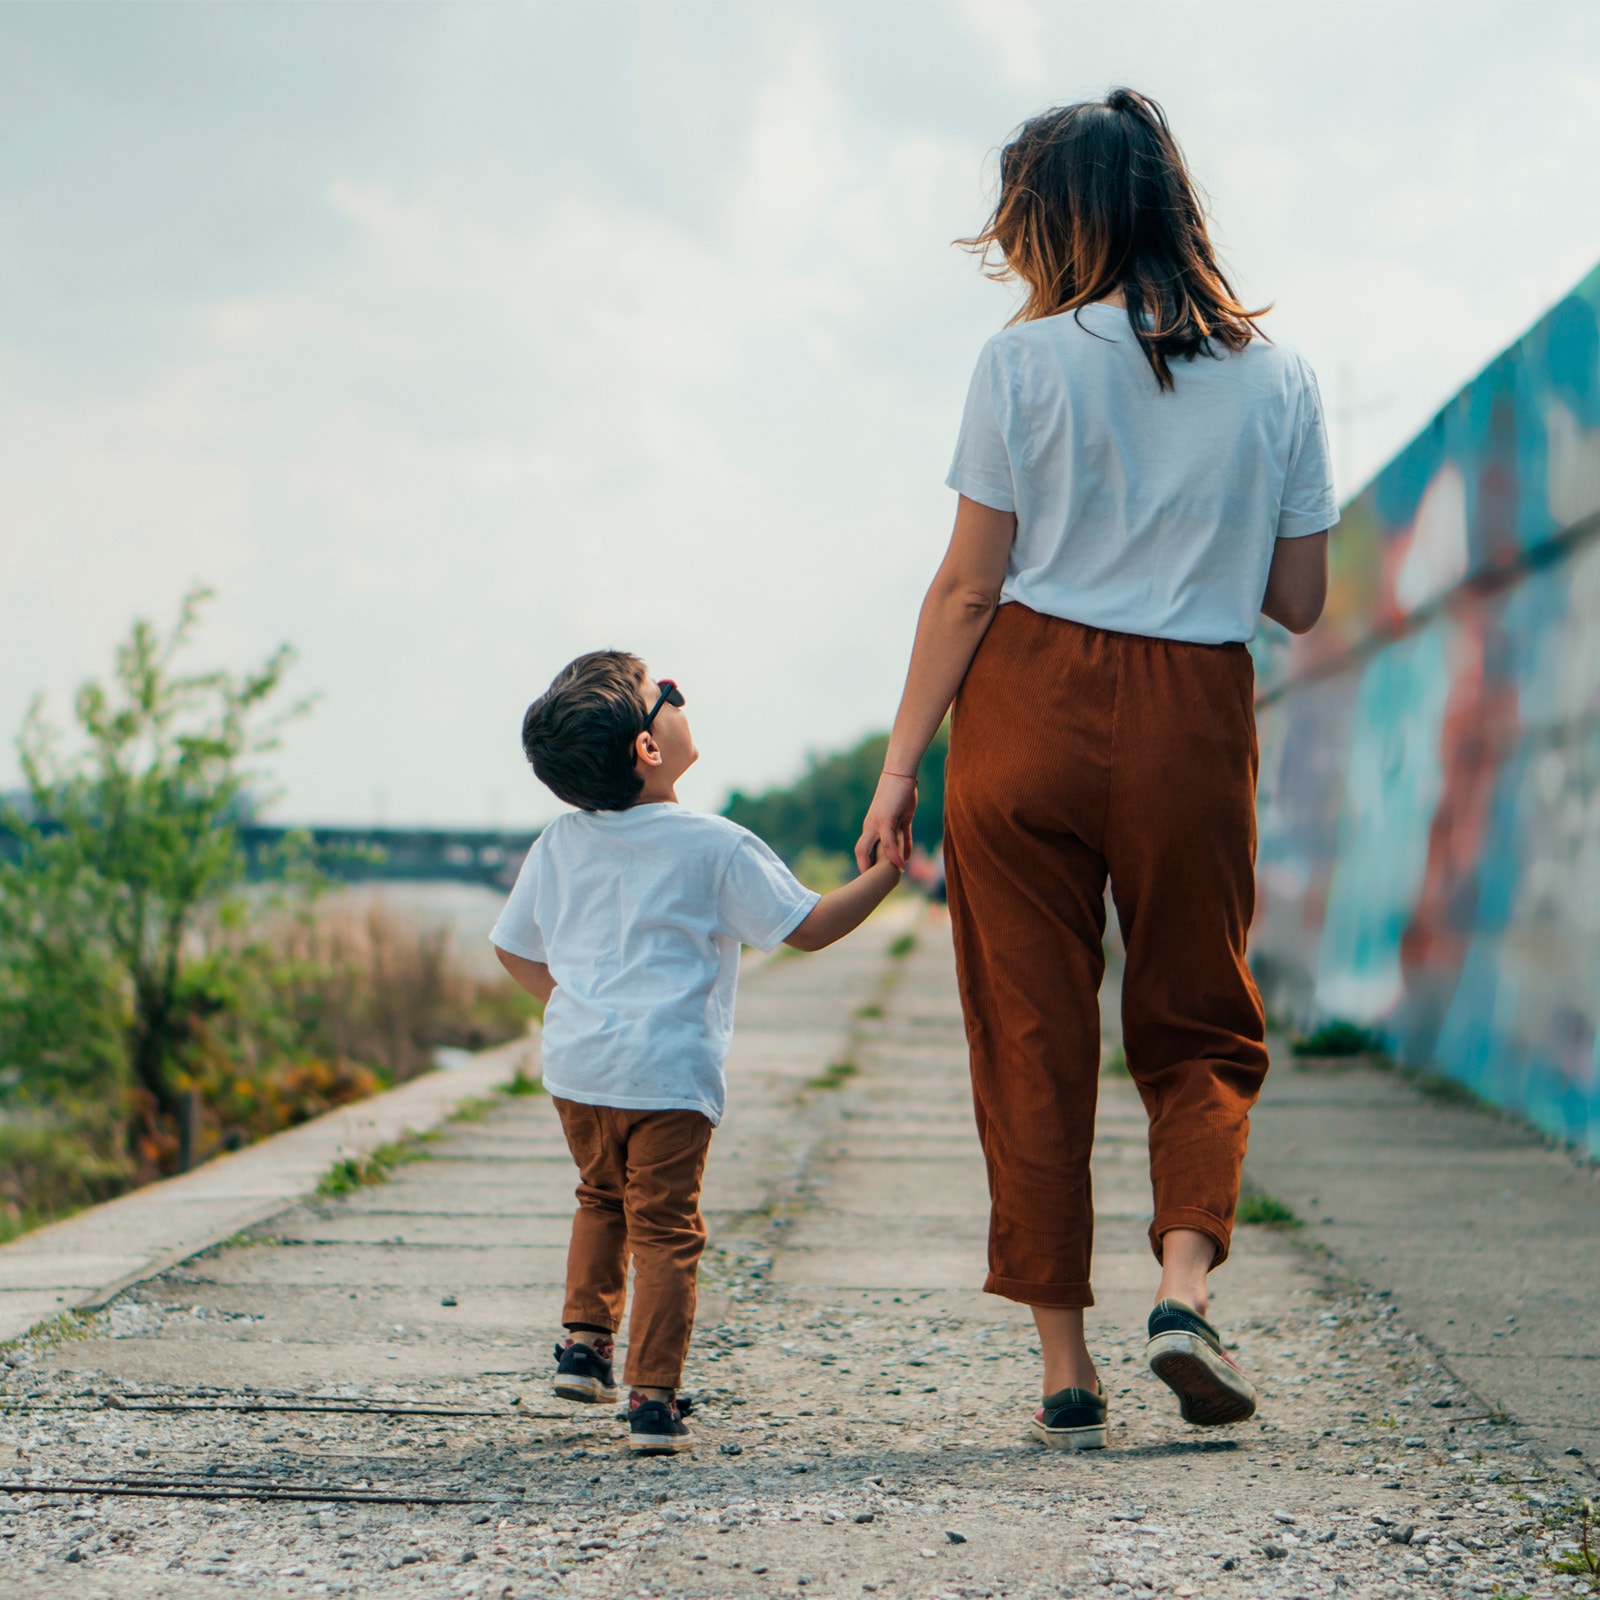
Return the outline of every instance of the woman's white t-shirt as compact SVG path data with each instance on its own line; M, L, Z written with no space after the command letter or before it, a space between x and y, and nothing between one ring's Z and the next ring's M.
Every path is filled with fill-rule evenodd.
M724 1065L731 1044L741 944L768 951L783 941L821 898L802 886L762 840L730 821L665 802L612 812L578 812L557 817L534 841L490 939L500 949L548 965L557 986L544 1012L542 1081L550 1094L587 1104L644 1110L689 1109L719 1123L727 1100Z
M1338 509L1318 388L1311 368L1292 347L1258 338L1242 351L1171 362L1175 389L1162 391L1122 309L1100 303L1004 329L985 345L972 380L948 485L970 499L1018 517L1001 599L1100 629L1207 644L1249 640L1255 630L1276 538L1311 535L1337 523Z

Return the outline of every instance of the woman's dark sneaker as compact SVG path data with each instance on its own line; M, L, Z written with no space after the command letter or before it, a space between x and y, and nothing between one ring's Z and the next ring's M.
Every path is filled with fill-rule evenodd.
M614 1381L612 1360L613 1346L609 1340L599 1348L572 1339L556 1346L555 1353L557 1364L552 1392L559 1398L582 1403L614 1403L619 1395Z
M1182 1419L1198 1426L1215 1426L1246 1420L1255 1413L1257 1401L1255 1390L1223 1348L1217 1329L1192 1309L1175 1299L1162 1299L1149 1316L1147 1358L1151 1370L1179 1396Z
M634 1390L629 1397L629 1447L640 1455L659 1455L679 1453L691 1449L693 1442L682 1415L684 1409L676 1399L662 1401L647 1398Z
M1103 1386L1097 1381L1096 1391L1070 1387L1047 1397L1031 1421L1031 1432L1049 1448L1064 1450L1082 1450L1105 1448L1107 1443L1108 1402Z

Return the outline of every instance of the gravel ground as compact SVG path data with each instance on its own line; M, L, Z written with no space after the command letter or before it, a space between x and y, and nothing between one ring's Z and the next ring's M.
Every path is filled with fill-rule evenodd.
M301 1216L145 1285L103 1313L8 1349L0 1402L0 1595L173 1598L221 1594L523 1597L553 1595L961 1596L1562 1594L1600 1592L1592 1581L1552 1570L1576 1539L1577 1499L1506 1418L1486 1414L1380 1296L1340 1278L1337 1263L1271 1230L1243 1229L1215 1309L1264 1395L1259 1419L1224 1431L1189 1429L1142 1362L1142 1317L1155 1274L1139 1242L1137 1103L1125 1081L1106 1079L1102 1117L1100 1296L1093 1341L1112 1399L1112 1448L1078 1456L1045 1453L1024 1435L1038 1356L1024 1312L971 1290L981 1265L981 1173L964 1110L961 1043L943 926L927 923L909 957L868 942L834 961L779 963L749 986L745 1031L777 1066L748 1073L717 1158L744 1161L742 1203L719 1214L689 1378L698 1448L690 1459L632 1461L610 1409L562 1407L544 1392L547 1325L506 1313L443 1335L450 1311L379 1326L416 1282L388 1289L359 1263L393 1258L349 1237L382 1229L372 1192L302 1208ZM488 1189L495 1138L549 1137L549 1105L531 1100L478 1114L387 1187L385 1216L444 1214L403 1205L481 1166ZM365 1377L339 1382L311 1327L274 1339L294 1281L322 1317L338 1295L362 1318ZM463 1246L423 1252L430 1305L454 1299ZM27 1481L143 1483L164 1495L36 1494ZM803 1051L793 1046L800 1015L825 1021ZM323 1233L342 1237L343 1256L315 1254ZM528 1231L515 1217L471 1227Z

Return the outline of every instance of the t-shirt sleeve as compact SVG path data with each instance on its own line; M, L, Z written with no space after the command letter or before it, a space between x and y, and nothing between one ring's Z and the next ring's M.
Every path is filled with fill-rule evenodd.
M510 895L490 935L490 941L494 946L531 961L547 963L544 936L537 919L536 904L541 868L540 841L536 840L526 856Z
M754 834L745 833L739 840L724 873L717 903L718 927L723 934L767 953L787 938L822 897L801 885L780 858Z
M992 340L982 351L970 384L954 457L945 484L968 498L1000 511L1015 512L1016 504L1013 474L1001 420L1000 401L1001 372Z
M1332 527L1340 520L1320 393L1314 373L1303 361L1300 365L1302 388L1300 412L1281 501L1276 537L1285 538L1308 536Z

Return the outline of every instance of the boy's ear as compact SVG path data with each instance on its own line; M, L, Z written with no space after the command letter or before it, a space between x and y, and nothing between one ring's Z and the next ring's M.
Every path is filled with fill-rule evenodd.
M636 737L635 748L635 764L650 767L659 767L664 759L660 748L649 731L643 731Z

